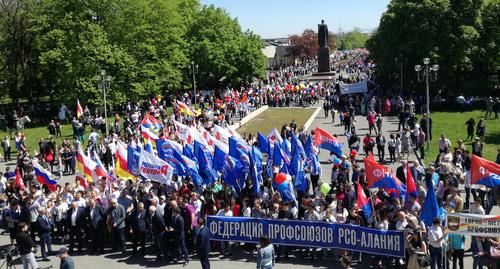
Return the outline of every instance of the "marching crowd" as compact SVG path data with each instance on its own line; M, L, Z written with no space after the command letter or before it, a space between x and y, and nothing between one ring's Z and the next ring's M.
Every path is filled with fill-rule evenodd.
M294 257L332 260L349 269L352 260L373 260L378 268L443 268L464 269L464 252L472 251L473 268L498 268L500 238L486 238L447 234L439 217L425 225L421 218L423 204L429 192L436 193L441 217L447 212L468 212L474 214L489 214L495 204L498 190L470 185L471 154L481 156L486 127L472 122L476 141L469 150L461 143L454 145L443 135L438 142L440 153L434 165L424 169L418 162L407 161L411 149L419 149L423 159L423 144L428 138L426 125L433 122L425 116L419 121L416 114L414 100L397 96L385 99L368 95L341 95L334 84L301 85L281 84L279 89L228 91L219 99L208 95L198 99L202 111L182 111L178 101L190 105L193 96L185 95L175 97L173 114L167 113L167 101L159 97L152 97L142 104L127 102L116 114L107 134L105 121L100 115L94 116L88 108L83 109L81 116L72 118L73 142L65 140L58 146L54 139L41 140L38 148L30 156L22 132L16 135L16 148L19 153L17 169L6 168L0 179L0 204L3 208L2 223L9 234L12 244L17 244L25 268L38 268L32 247L39 246L43 261L54 254L52 243L66 244L70 255L99 255L109 250L140 256L154 254L158 261L187 263L195 252L204 269L210 268L209 255L212 249L224 257L230 257L235 247L251 254L257 254L257 268L271 268L275 262L286 262ZM221 179L208 185L197 186L190 176L175 176L165 185L148 179L122 180L118 177L96 177L90 183L79 179L61 184L52 191L35 176L33 162L38 162L55 173L70 175L76 173L77 149L86 143L86 151L97 157L112 176L116 170L117 143L141 145L141 119L147 114L157 119L164 126L157 131L158 138L171 140L183 145L190 142L182 140L174 121L208 131L215 138L215 126L228 127L242 106L257 107L261 105L288 106L293 101L302 105L305 96L324 99L325 116L332 113L332 122L344 125L350 154L340 156L332 164L331 178L325 178L319 170L307 168L307 188L296 192L296 199L286 199L272 184L280 171L276 166L269 173L262 173L263 180L258 187L248 177L238 191ZM236 216L289 220L319 221L333 223L346 223L379 229L404 231L406 242L406 257L402 258L362 254L333 248L321 249L274 245L264 235L260 245L247 243L210 241L205 221L209 215L232 217ZM366 169L358 164L360 149L369 157L377 146L379 163L386 163L385 152L389 152L389 162L401 162L395 175L404 185L411 177L415 182L418 192L403 196L383 188L374 193L368 187ZM293 122L282 127L281 139L290 141L295 134L304 146L313 132L308 132ZM382 115L396 115L401 129L387 139L383 136ZM365 196L369 198L373 214L366 216L358 206L358 183ZM361 141L355 118L366 114L370 132ZM241 138L249 145L259 146L259 141L253 134L246 134ZM54 137L58 136L58 124L50 121L47 132ZM1 141L4 152L10 149L10 136ZM458 189L463 184L467 196L462 197ZM85 130L90 124L91 134L85 138ZM465 248L466 240L470 240L470 250ZM62 249L58 253L67 258L67 253ZM10 161L10 154L3 154L6 161Z

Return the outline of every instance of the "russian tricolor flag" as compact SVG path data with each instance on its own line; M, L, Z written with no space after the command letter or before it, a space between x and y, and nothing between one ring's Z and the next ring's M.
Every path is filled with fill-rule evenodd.
M141 126L141 131L142 137L146 140L147 140L149 139L154 141L160 138L150 129L143 126Z
M46 185L51 192L57 191L57 183L55 180L51 179L51 173L40 166L41 165L35 160L31 163L33 163L33 167L35 172L35 175L37 179L41 184Z
M479 157L475 155L472 155L471 162L471 184L482 185L490 188L494 188L496 186L500 185L500 165L485 159Z
M400 182L398 178L391 172L385 167L372 160L365 158L364 163L366 172L366 176L368 181L368 187L373 188L390 189L394 189L398 191L400 195L406 195L406 186Z
M320 128L316 128L315 130L314 139L314 145L318 147L318 148L322 148L328 150L336 155L336 156L341 157L342 155L342 149L343 143L342 143L336 138L328 132L325 130Z
M366 196L362 187L358 182L357 185L357 208L362 210L367 220L368 219L369 219L371 215L372 211L371 205L369 200Z
M143 127L150 130L153 133L158 134L161 128L162 130L163 126L160 121L159 121L149 113L146 113L142 121L141 122L141 127Z

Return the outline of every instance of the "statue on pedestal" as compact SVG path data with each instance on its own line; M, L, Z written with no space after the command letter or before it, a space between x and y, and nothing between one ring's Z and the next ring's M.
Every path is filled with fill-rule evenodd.
M327 73L331 71L330 68L330 56L328 44L328 28L326 24L324 22L322 19L321 24L318 24L318 42L319 48L317 53L318 59L318 73Z

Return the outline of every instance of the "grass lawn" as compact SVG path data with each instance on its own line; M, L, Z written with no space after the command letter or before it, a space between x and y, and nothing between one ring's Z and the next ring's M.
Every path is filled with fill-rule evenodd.
M41 138L49 139L49 133L46 126L41 126L43 127L26 128L24 132L25 134L25 142L30 153L32 154L34 150L38 151L39 147L38 144ZM63 139L67 139L70 143L73 138L73 132L71 124L66 124L61 126L61 130L62 136L61 138L55 138L56 146L60 145ZM17 156L17 151L15 147L15 140L13 139L11 141L12 158L13 157ZM0 132L0 138L2 139L6 134L6 130L2 129ZM90 126L87 126L86 131L86 139L90 131ZM15 136L15 130L12 134L13 138ZM108 120L108 124L112 121Z
M46 125L38 127L29 127L34 125L32 123L27 123L25 131L24 131L26 139L25 141L27 146L30 153L33 153L34 150L38 151L38 144L41 138L48 139L49 135L47 127L48 123ZM71 124L64 124L61 127L62 138L55 138L56 146L61 144L63 139L67 139L70 143L73 138L73 132ZM11 141L12 158L13 157L17 156L17 151L15 147L15 140L13 139ZM88 137L90 133L91 127L86 125L85 140L84 146L86 145ZM111 114L108 114L108 120L107 119L108 126L114 122L114 116L109 116ZM6 134L6 129L0 129L0 140L3 139ZM167 107L166 111L168 116L173 113L173 107ZM12 133L13 138L15 136L15 130ZM99 131L98 133L102 138L102 135ZM122 120L121 126L123 126L123 118Z
M285 123L289 124L294 118L298 128L304 125L311 116L314 113L315 109L303 108L290 108L276 109L270 108L259 115L238 129L238 133L242 134L246 133L257 134L258 131L264 134L268 134L273 128L277 128L279 132L281 130L281 126Z
M432 138L430 152L426 152L425 164L427 164L431 161L433 162L439 152L437 142L441 134L443 134L449 139L452 144L452 148L456 146L459 139L464 140L468 150L472 151L471 145L473 141L465 141L467 134L465 122L472 117L477 123L479 119L485 116L485 111L481 110L474 110L474 111L462 113L458 112L441 112L431 113L432 123ZM483 157L491 161L495 161L498 147L500 146L500 120L486 119L486 133L485 142L483 150Z

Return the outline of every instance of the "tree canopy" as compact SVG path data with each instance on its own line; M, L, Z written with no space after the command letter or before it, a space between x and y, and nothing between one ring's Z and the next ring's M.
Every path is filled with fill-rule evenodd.
M367 46L376 65L375 75L379 83L386 86L398 85L401 62L403 66L405 88L422 89L421 85L417 84L414 65L422 63L422 58L429 57L432 64L439 64L438 79L432 88L435 90L440 89L452 94L462 93L467 94L477 94L488 89L488 75L498 74L499 54L498 47L500 18L499 14L500 0L492 0L488 1L480 0L393 0L389 3L387 11L382 16L378 29L368 41Z
M109 99L112 104L127 100L140 99L150 94L167 93L191 88L192 78L189 72L189 66L192 60L197 63L200 71L197 75L198 87L211 86L223 76L226 84L238 84L255 77L264 77L266 59L260 50L265 46L260 37L251 32L244 32L236 19L232 19L226 11L210 6L202 6L198 0L84 0L9 0L0 2L0 92L14 101L27 98L30 102L39 96L59 100L80 98L83 102L102 104L102 93L98 86L98 75L102 69L112 77Z
M299 35L292 35L288 38L290 38L290 42L292 46L292 54L299 59L304 60L312 59L316 57L319 46L318 41L318 36L317 32L312 29L305 29L303 33ZM328 37L329 35L328 46L333 51L336 47L335 38L333 33L329 32Z
M359 29L355 28L354 30L338 37L339 49L342 50L350 50L358 48L365 48L366 44L366 42L368 39L368 35L361 32Z

